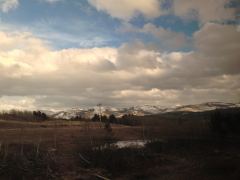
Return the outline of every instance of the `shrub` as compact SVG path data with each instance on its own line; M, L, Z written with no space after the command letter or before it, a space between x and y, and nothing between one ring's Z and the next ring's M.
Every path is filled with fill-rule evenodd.
M18 144L11 144L9 145L3 145L2 149L7 149L7 151L5 150L0 151L0 179L42 179L40 178L47 179L52 179L56 178L58 167L56 162L54 158L46 151L41 149L37 153L36 148L33 144L26 144L22 145Z

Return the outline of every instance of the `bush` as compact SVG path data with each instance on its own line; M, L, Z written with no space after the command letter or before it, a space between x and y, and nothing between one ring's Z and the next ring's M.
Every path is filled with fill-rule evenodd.
M8 145L3 145L0 152L0 179L52 179L56 178L58 167L56 162L48 152L43 150L39 150L39 152L36 151L36 147L32 144L27 144L23 145L17 144L12 144Z

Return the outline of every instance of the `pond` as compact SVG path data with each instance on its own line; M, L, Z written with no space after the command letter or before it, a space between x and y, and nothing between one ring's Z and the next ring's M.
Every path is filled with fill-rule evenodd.
M122 140L112 143L107 143L99 147L93 149L100 149L115 148L119 149L126 148L144 148L146 145L147 144L151 142L161 141L163 141L158 139L156 140Z

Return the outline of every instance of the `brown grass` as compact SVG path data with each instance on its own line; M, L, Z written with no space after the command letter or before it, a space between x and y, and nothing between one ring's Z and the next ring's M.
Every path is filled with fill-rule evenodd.
M38 164L42 170L36 171L37 175L43 172L48 163L54 163L57 168L53 170L52 175L48 173L48 177L59 179L99 179L101 176L113 179L210 179L238 179L240 176L239 172L240 154L239 140L235 139L229 139L221 140L211 137L206 120L199 121L181 120L176 119L172 121L168 119L159 119L156 124L156 118L152 122L150 117L149 122L143 121L142 125L133 127L120 125L112 125L112 133L106 132L103 127L98 123L73 121L71 122L62 120L56 121L32 122L0 121L0 153L14 154L13 159L8 162L13 162L20 159L20 165L25 162L23 157L38 153L42 154L43 157L47 157L50 153L54 158L54 162L46 162ZM99 146L108 142L110 140L159 139L162 141L157 144L149 144L145 149L107 149L103 151L92 151L93 147ZM31 174L27 174L23 171L10 164L11 172L15 170L27 179L33 179ZM24 166L31 170L32 166ZM87 160L90 164L83 162ZM3 176L0 174L0 180ZM113 165L118 163L118 166ZM7 179L5 173L4 176ZM7 170L2 171L7 172Z

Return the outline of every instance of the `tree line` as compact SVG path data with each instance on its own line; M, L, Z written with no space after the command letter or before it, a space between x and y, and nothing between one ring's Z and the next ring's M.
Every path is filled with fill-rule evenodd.
M106 123L119 124L132 126L139 125L139 121L136 120L134 115L128 114L124 115L120 118L115 118L117 117L113 114L112 114L108 117L105 115L101 116L97 114L95 114L92 118L91 120L94 122L98 122L103 121L101 122Z
M9 110L11 111L6 111L0 112L0 119L4 120L8 120L23 121L31 121L35 120L40 121L49 119L48 118L48 117L44 112L38 111L23 111L13 110Z

